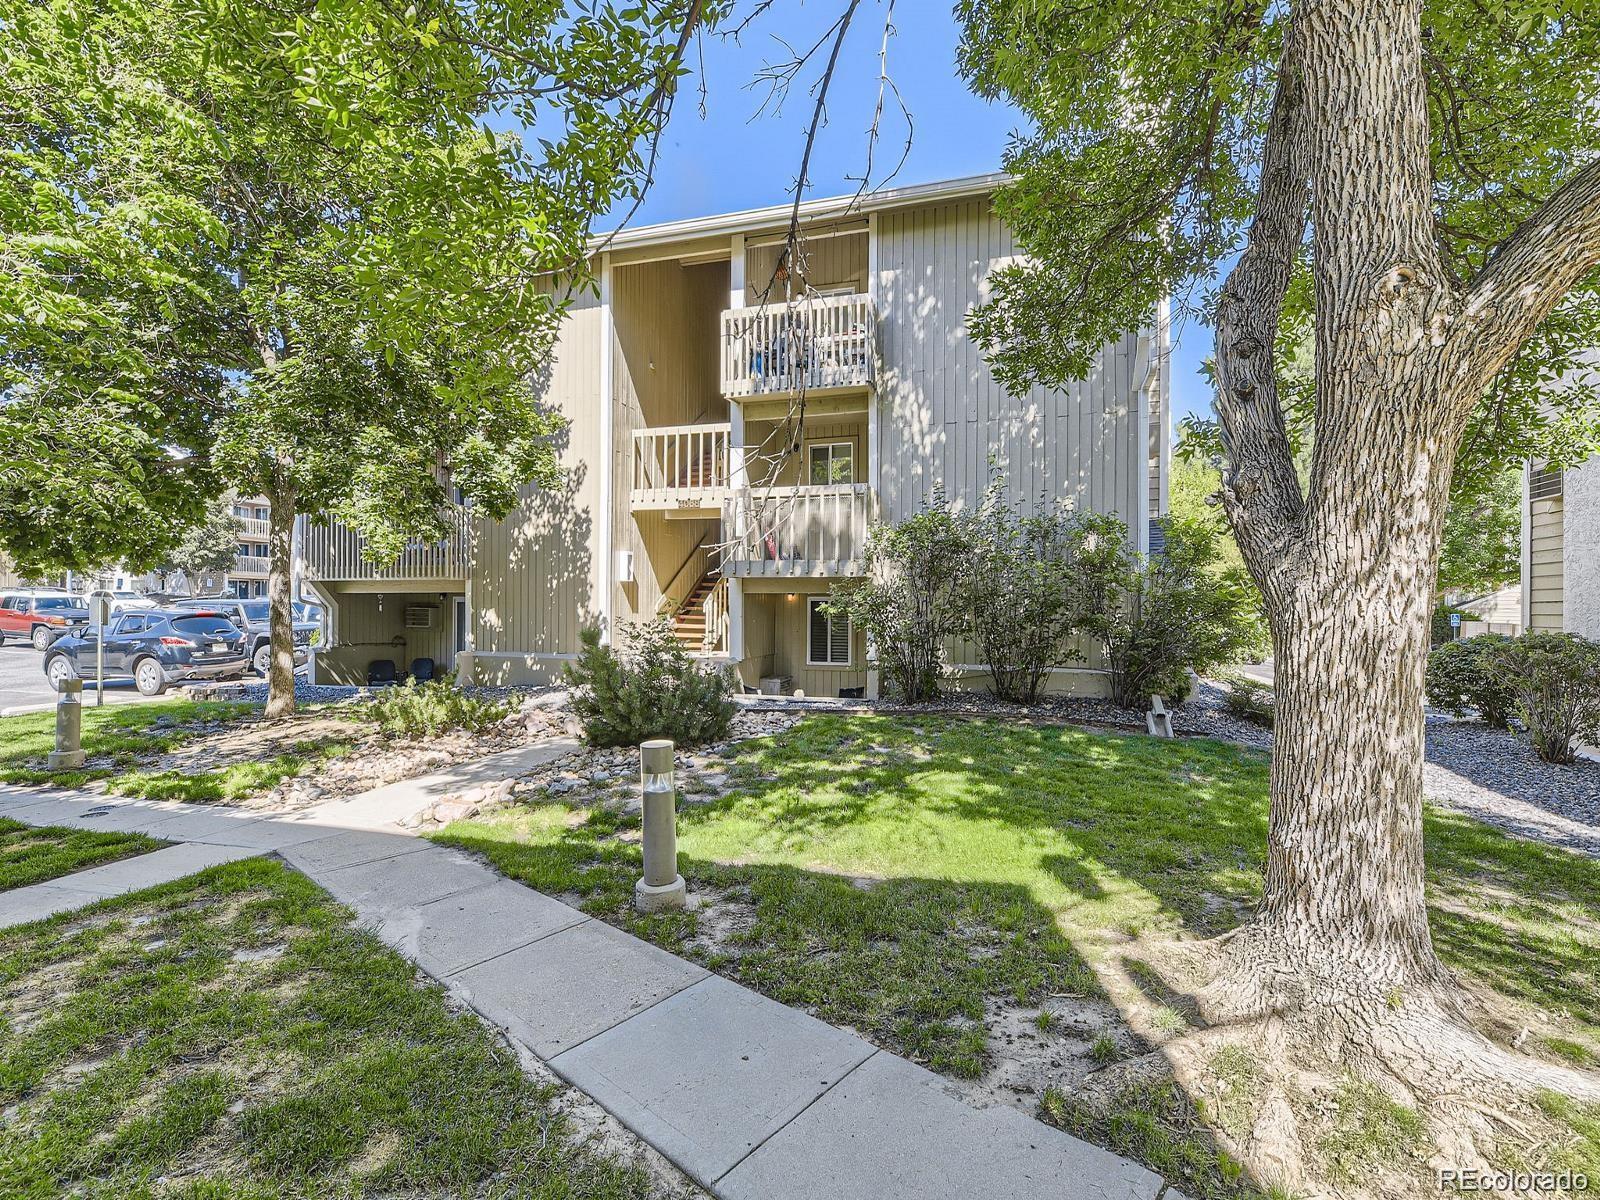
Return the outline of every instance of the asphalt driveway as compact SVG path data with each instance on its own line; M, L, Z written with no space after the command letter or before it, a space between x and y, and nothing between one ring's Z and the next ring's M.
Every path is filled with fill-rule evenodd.
M45 678L42 667L43 654L33 649L30 644L9 639L0 648L0 717L55 706L56 694ZM139 702L145 699L136 690L131 680L109 680L106 687L105 703ZM93 678L85 680L84 703L93 705L95 698L95 683Z

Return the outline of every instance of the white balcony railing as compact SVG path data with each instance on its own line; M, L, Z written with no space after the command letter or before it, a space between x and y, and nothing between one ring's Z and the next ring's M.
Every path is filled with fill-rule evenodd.
M877 320L872 300L865 294L805 297L792 302L723 311L721 372L725 396L736 397L792 393L800 391L873 386L875 379Z
M862 556L868 534L877 514L877 494L866 484L774 488L768 492L741 493L729 499L724 511L724 536L729 539L724 573L738 577L855 575L864 572Z
M306 521L302 539L302 555L305 572L309 578L325 581L406 580L450 581L465 580L471 559L470 514L464 508L453 507L448 514L450 533L436 541L410 541L394 563L377 568L362 556L361 535L331 519L325 524Z
M240 518L240 531L242 535L254 538L265 538L269 536L270 530L270 523L267 519L255 518Z
M721 507L728 486L730 427L728 423L657 427L633 431L632 507L636 509Z
M269 560L266 556L236 555L234 568L231 573L238 576L265 577L269 572Z

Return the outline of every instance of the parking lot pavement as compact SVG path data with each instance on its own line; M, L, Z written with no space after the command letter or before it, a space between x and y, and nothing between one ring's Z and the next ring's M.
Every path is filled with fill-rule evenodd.
M37 711L53 707L56 701L56 693L48 684L42 669L43 654L29 644L8 639L0 648L0 716L15 715L22 712ZM107 683L105 699L106 704L142 701L146 699L137 692L131 680L112 680ZM83 699L85 704L94 704L95 681L86 678Z

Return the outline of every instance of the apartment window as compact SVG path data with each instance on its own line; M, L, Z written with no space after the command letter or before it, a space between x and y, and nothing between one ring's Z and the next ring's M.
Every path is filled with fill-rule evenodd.
M808 623L807 666L851 666L851 624L846 616L825 614L823 607L828 601L828 597L816 597L807 600Z
M1563 494L1563 472L1558 468L1548 468L1531 472L1529 486L1529 500L1544 500L1561 498Z
M854 482L854 442L812 442L808 447L808 478L811 485L849 484Z

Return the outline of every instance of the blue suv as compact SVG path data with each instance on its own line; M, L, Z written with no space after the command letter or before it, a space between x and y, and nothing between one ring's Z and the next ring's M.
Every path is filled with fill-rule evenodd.
M239 678L250 665L245 634L224 613L190 609L125 612L113 618L104 631L104 669L106 678L131 678L144 696L158 695L173 683L193 679ZM96 676L98 629L82 624L52 642L42 664L50 684L58 690L62 679L89 678Z

